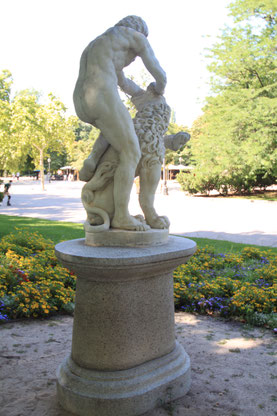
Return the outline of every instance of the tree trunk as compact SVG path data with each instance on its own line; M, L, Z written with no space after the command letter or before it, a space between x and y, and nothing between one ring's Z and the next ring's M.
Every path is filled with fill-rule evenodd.
M44 172L43 153L43 149L40 149L40 167L41 183L42 188L43 192L45 189L45 185L44 187L45 183Z

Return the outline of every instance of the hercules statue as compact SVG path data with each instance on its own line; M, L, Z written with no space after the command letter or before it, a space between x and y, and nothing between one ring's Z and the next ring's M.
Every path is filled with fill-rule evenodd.
M137 56L141 58L146 68L155 79L153 86L156 93L162 95L166 85L166 75L155 56L153 51L147 39L148 31L146 24L139 16L128 16L109 29L90 43L84 51L81 57L79 75L74 92L74 102L76 113L81 120L98 128L101 133L94 146L93 151L85 162L80 174L80 180L90 181L99 160L110 144L119 154L119 162L114 174L114 214L111 224L113 228L142 231L150 229L148 225L131 216L128 211L128 205L136 169L141 157L139 142L132 120L127 109L122 102L118 90L118 86L127 94L134 95L135 90L141 90L134 82L124 77L123 68L129 65Z

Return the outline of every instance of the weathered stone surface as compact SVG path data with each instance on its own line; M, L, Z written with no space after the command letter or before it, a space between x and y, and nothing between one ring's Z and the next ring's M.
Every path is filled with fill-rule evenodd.
M111 269L113 272L112 280L122 279L125 281L132 279L133 271L133 266L136 272L136 266L140 269L146 267L156 272L156 268L162 272L163 268L160 263L162 261L170 265L169 270L173 270L178 264L185 263L196 250L196 243L191 240L181 237L169 236L166 244L154 246L148 246L139 248L127 247L92 247L85 245L85 239L79 239L63 242L56 245L56 254L66 267L71 268L77 273L79 272L87 278L91 280L98 280L98 274L90 272L92 266L101 276L105 276L110 282L111 278ZM129 273L123 276L120 271L127 268ZM146 276L140 273L140 276L136 275L136 278L143 278Z
M85 234L86 238L85 239L86 245L94 246L115 247L141 247L159 245L165 244L168 240L168 229L153 229L146 231L132 231L126 230L110 229L106 231L96 232L94 231L94 227L90 226L88 222L84 223Z
M83 369L74 363L71 358L66 359L60 366L57 371L58 383L58 392L59 398L64 407L77 415L84 416L135 416L140 415L154 408L160 404L184 396L190 388L191 381L190 374L190 359L180 344L176 343L174 350L170 353L160 358L145 363L133 368L127 370L110 372L106 372Z
M55 253L65 266L78 273L71 358L59 369L58 382L59 400L64 407L79 415L91 416L138 415L157 405L158 398L165 399L166 388L171 387L175 393L170 395L172 399L182 396L189 389L189 362L185 353L175 344L172 271L180 264L186 262L197 248L193 241L179 237L170 236L166 244L157 246L136 248L132 247L91 247L86 245L84 239L74 240L58 244ZM116 387L120 393L116 395L107 388L105 395L98 395L100 383L109 383L125 372L127 377L124 391L124 376ZM139 374L145 374L146 379L140 378ZM118 409L118 413L113 412L114 407Z
M136 57L140 57L146 68L155 80L151 88L154 93L150 95L160 102L166 85L166 75L159 63L147 39L148 29L142 18L133 15L126 17L92 41L88 45L83 52L80 61L80 69L73 96L76 113L81 120L100 129L100 134L94 145L93 149L80 172L80 179L87 182L94 181L85 185L81 198L88 213L88 219L91 224L95 221L94 215L98 216L95 224L99 224L99 215L105 217L108 213L111 217L111 226L115 228L139 231L149 230L150 226L130 215L128 209L128 204L136 170L141 157L141 151L138 138L131 118L119 95L118 86L127 94L134 96L144 91L130 79L125 77L123 69L134 61ZM160 217L150 209L148 213L149 221L156 225L151 228L168 228L167 219ZM101 161L101 172L95 173L98 163L109 146L117 153L116 158ZM110 188L107 193L102 182L106 175L109 181L113 177L113 189L110 196ZM93 204L94 198L95 184L98 191L100 191L99 204ZM152 185L149 179L146 195L152 199ZM93 177L94 173L98 176L95 182ZM167 119L171 115L167 110ZM103 216L99 210L103 210Z

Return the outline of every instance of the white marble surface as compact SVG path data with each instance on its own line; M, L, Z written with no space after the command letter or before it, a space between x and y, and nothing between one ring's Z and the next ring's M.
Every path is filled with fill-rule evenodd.
M155 94L163 95L166 84L166 75L159 63L147 39L148 29L143 19L137 16L127 16L90 42L84 50L80 60L80 70L73 94L73 98L76 114L82 121L90 124L99 129L101 133L96 141L92 151L80 172L80 178L88 183L92 178L105 149L109 144L118 154L117 159L118 163L113 172L113 198L106 198L106 188L98 206L107 212L112 204L111 227L121 229L143 231L150 228L146 223L142 222L130 215L128 208L128 203L137 166L141 157L141 152L137 135L135 131L132 119L119 94L118 87L127 94L132 96L138 94L141 89L131 79L125 78L123 69L131 64L139 56L145 67L155 80L153 87ZM87 211L89 204L93 202L94 194L90 192L81 196L86 202L85 207ZM88 221L92 224L93 219L88 216ZM164 225L155 228L164 228ZM108 171L112 169L110 164ZM110 158L107 162L111 163Z

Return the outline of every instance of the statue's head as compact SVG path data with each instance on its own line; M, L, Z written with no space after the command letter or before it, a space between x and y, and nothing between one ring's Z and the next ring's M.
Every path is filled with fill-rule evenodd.
M115 26L122 26L131 28L141 33L147 37L148 35L148 28L145 22L142 18L139 17L134 15L130 15L120 20Z

